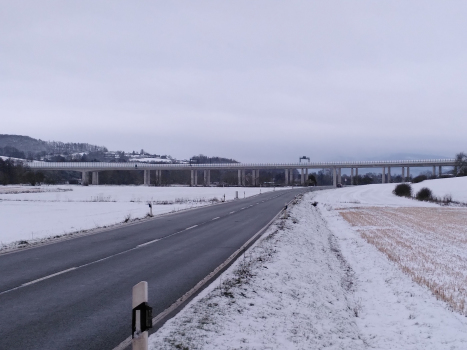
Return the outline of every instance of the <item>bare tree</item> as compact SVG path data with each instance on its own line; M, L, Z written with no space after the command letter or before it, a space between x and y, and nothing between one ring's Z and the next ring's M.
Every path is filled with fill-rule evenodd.
M466 176L467 174L467 155L463 152L461 152L456 155L455 161L454 172L455 177L456 176Z

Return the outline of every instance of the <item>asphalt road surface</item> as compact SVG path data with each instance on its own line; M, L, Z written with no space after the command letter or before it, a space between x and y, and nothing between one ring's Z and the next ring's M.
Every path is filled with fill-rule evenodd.
M21 251L0 255L0 349L81 349L113 349L131 334L131 294L133 286L143 280L149 283L149 303L153 308L153 316L163 311L222 263L251 237L268 223L301 190L274 191L248 198L159 217L136 224L127 224L108 231Z

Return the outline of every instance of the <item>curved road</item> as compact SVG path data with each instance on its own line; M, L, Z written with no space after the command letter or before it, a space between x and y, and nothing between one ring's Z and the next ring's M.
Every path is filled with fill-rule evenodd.
M222 263L274 217L285 204L304 189L269 192L253 197L158 217L139 223L126 225L99 233L26 250L0 255L0 349L113 349L131 334L131 293L133 285L143 280L149 282L149 303L153 308L153 316L163 311Z

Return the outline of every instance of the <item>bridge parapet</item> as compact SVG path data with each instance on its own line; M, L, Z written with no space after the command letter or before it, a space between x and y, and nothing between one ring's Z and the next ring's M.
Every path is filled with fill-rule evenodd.
M196 169L203 170L219 170L223 169L227 170L238 169L284 169L343 168L362 168L385 167L418 167L441 166L455 166L455 159L424 159L426 160L378 161L359 161L337 162L321 162L299 163L233 163L211 164L158 164L136 163L117 163L95 162L25 162L24 164L28 166L32 169L43 170L64 170L87 171L124 170L192 170Z

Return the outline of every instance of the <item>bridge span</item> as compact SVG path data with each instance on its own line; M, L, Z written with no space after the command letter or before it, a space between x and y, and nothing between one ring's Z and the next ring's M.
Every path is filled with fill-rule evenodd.
M246 173L250 172L251 180L250 185L259 187L259 170L283 170L285 174L285 185L292 184L294 177L294 170L299 170L300 185L305 184L310 169L331 169L333 174L333 184L335 188L341 181L341 169L351 169L351 179L353 184L353 177L358 175L358 168L382 168L382 183L391 182L391 167L401 168L402 180L410 178L410 167L432 167L434 177L438 168L438 176L442 174L442 166L455 166L455 159L427 159L425 160L381 161L322 162L286 163L234 163L212 164L168 164L97 162L40 162L36 161L24 163L30 168L36 170L57 170L76 171L82 173L82 184L89 184L89 176L91 172L91 184L99 185L99 172L113 170L144 171L144 185L150 185L151 171L155 173L156 183L160 184L162 170L191 171L191 186L199 186L198 175L200 171L203 177L202 186L210 186L210 170L238 170L238 186L246 186Z

